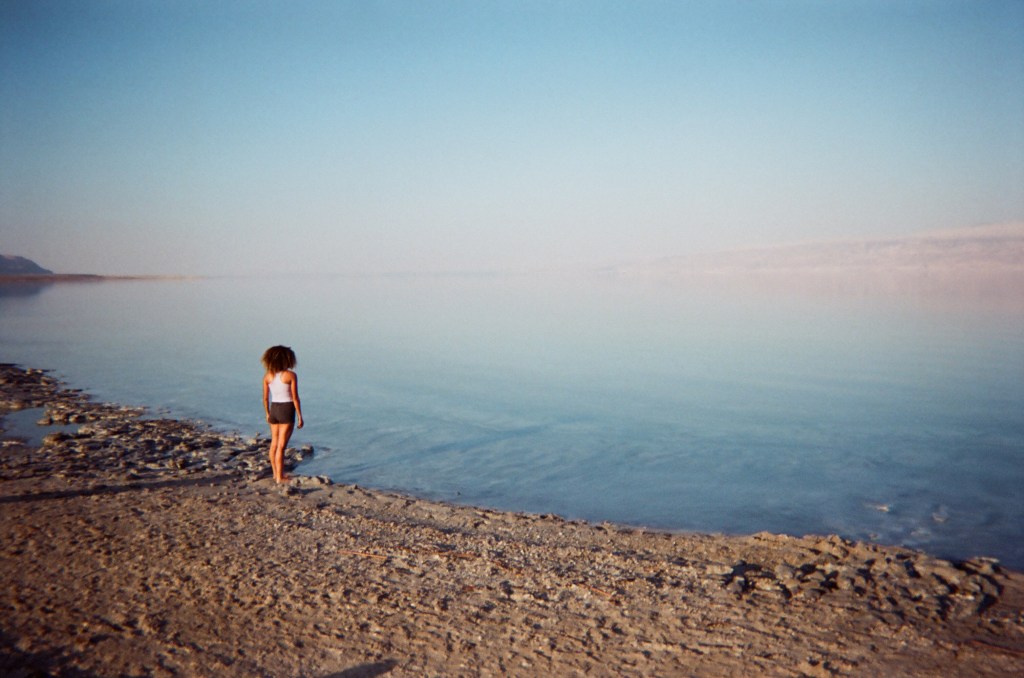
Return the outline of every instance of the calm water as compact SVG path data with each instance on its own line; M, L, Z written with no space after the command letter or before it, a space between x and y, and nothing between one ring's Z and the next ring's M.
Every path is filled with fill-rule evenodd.
M137 404L248 433L263 432L259 355L272 343L295 347L307 426L293 440L314 445L318 454L299 471L437 499L668 529L728 532L834 533L921 548L950 558L990 554L1019 569L1024 567L1024 319L1018 309L895 295L803 295L552 276L541 278L453 278L152 281L57 285L36 290L0 288L0 360L45 368L101 399Z

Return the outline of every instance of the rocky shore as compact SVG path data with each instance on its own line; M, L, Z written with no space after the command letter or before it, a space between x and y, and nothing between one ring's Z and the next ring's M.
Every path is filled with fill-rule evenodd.
M847 675L1024 675L1024 576L983 557L955 563L910 550L819 536L669 534L438 503L303 476L281 487L270 480L264 440L222 433L195 422L151 418L138 408L95 402L39 371L4 364L0 368L0 416L39 407L41 423L61 426L36 445L6 435L0 444L0 576L0 675L121 676L725 675L820 676Z

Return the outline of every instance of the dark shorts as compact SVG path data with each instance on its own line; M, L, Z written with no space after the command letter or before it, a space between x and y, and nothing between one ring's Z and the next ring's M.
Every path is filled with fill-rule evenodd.
M269 423L274 424L290 424L294 425L296 410L293 402L285 402L281 403L271 403L269 411L270 413Z

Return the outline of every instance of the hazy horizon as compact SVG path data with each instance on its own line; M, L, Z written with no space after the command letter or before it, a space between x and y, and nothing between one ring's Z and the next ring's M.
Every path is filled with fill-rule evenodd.
M908 237L921 232L1024 221L1024 2L860 2L404 2L103 3L11 0L0 10L0 250L67 273L221 275L548 270L634 262L799 243Z
M1024 276L1024 221L935 230L883 238L812 240L772 243L757 247L741 247L680 255L655 256L641 259L594 262L582 262L576 267L537 267L449 270L361 271L349 272L357 276L422 275L527 275L533 273L598 273L622 276L676 276L690 274L724 274L815 271L905 272L926 271L933 275L943 272L960 273L1013 273L1019 278ZM106 275L92 271L73 271L55 270L57 275ZM185 275L174 271L156 274L139 271L122 275ZM23 258L18 253L0 252L0 258ZM315 275L338 275L346 272L306 272ZM28 259L46 269L45 263ZM232 275L250 276L254 273L237 273Z

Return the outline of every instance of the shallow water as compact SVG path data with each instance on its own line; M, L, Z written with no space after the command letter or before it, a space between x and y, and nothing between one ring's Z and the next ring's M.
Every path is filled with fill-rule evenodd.
M259 355L269 345L283 342L297 349L306 427L292 440L318 448L300 471L438 499L669 529L730 532L831 533L908 545L952 557L991 555L1024 569L1024 534L1024 314L996 306L905 295L796 294L734 287L647 283L567 276L509 277L229 279L116 282L48 286L29 294L0 296L0 360L45 368L102 399L145 405L246 433L263 432Z
M39 407L9 412L3 416L3 427L5 436L22 440L28 447L38 447L42 445L44 437L52 433L73 433L79 429L79 425L75 424L66 425L60 424L41 424L45 414L45 407Z

